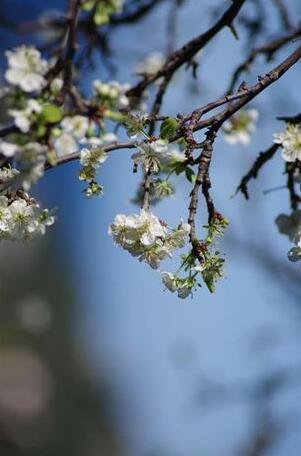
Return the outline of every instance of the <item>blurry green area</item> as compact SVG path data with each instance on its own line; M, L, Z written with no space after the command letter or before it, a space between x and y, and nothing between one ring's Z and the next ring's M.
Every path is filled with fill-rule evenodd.
M110 427L104 397L108 397L108 392L93 376L86 364L83 356L72 337L71 328L74 317L75 302L67 276L53 260L51 245L44 240L33 245L14 245L9 243L1 245L0 284L0 302L0 452L0 456L26 455L67 456L120 455L115 437Z

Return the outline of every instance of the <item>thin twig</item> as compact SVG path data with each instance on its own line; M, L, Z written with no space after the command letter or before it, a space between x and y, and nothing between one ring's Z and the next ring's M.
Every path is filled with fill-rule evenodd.
M239 185L236 190L236 195L240 191L244 195L247 200L249 199L248 186L250 180L257 178L258 174L261 169L276 153L280 146L279 144L274 144L265 151L260 153L256 160L250 169L243 177Z
M276 52L280 50L287 44L299 36L301 32L301 28L300 27L279 38L274 39L260 46L253 49L250 53L248 57L239 65L233 73L229 87L226 94L232 93L237 83L239 78L242 73L248 71L250 67L254 62L259 55L265 55L267 61L270 61Z
M184 64L190 62L193 57L217 35L224 27L231 27L234 20L246 0L233 0L230 6L218 21L205 32L190 41L173 53L171 55L167 61L157 73L145 75L143 79L135 86L128 91L127 95L134 98L139 98L145 89L159 78L167 76L172 76L176 70Z
M299 201L300 203L301 201L301 197L296 193L295 186L295 177L294 175L296 170L299 166L298 162L293 162L295 163L287 163L286 174L287 172L287 187L289 191L291 209L293 210L297 209Z
M80 151L76 151L76 152L58 157L57 161L53 164L47 163L45 167L46 170L52 169L65 164L78 160L80 157ZM127 141L129 142L119 143L113 143L103 147L103 150L107 153L109 153L117 150L126 149L131 149L136 147L136 141Z

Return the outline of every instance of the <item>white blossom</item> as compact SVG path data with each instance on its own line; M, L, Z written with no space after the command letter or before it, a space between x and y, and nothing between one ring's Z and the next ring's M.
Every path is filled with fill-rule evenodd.
M247 110L243 110L238 113L225 122L223 126L223 130L225 139L228 143L233 144L240 143L244 145L248 145L251 139L251 135L256 129L256 124L258 117L258 111L255 109L251 109Z
M4 167L0 169L0 185L7 183L10 181L12 181L14 178L20 174L20 172L16 169L9 167Z
M50 89L53 95L57 95L61 90L63 86L64 82L62 78L58 78L58 77L53 79L50 85Z
M117 215L113 223L109 229L109 233L113 238L115 243L119 245L141 261L145 261L154 269L158 268L162 260L172 256L172 251L177 248L182 248L187 238L189 229L186 224L181 223L178 228L169 232L165 223L161 221L153 214L149 211L142 209L139 214L127 216L122 214Z
M8 60L8 68L5 74L6 80L11 84L19 87L26 92L39 91L44 87L45 83L44 76L49 68L46 61L42 59L39 51L33 47L29 46L28 47L23 45L11 51L6 51L6 56Z
M43 176L46 160L46 155L48 150L47 146L41 144L37 142L30 142L22 146L19 146L15 156L20 174L18 177L18 181L24 190L28 191L31 186L35 183Z
M71 117L67 116L62 120L61 125L62 128L65 133L69 133L70 134L75 138L80 140L81 139L85 136L89 127L89 121L87 117L79 115L76 115Z
M83 138L78 142L86 146L97 147L117 142L117 135L113 133L106 133L101 136L94 136Z
M17 196L11 203L6 196L0 196L0 239L5 239L19 241L23 241L32 239L37 236L45 234L46 228L54 223L54 218L47 209L42 210L37 203L36 203L25 194L24 193L24 198Z
M32 163L32 166L29 167L21 173L21 180L22 186L25 191L28 191L31 187L34 184L44 175L46 158L39 155L36 159L35 163Z
M137 73L144 74L154 74L158 72L161 69L165 62L165 58L163 54L161 52L155 51L149 54L145 59L145 60L137 65L136 68Z
M75 152L78 148L77 142L71 134L63 132L54 142L54 146L57 154L59 157L68 154Z
M164 140L160 139L152 142L147 142L141 143L137 145L138 152L134 153L132 156L132 158L136 164L141 164L145 171L151 169L156 174L159 170L161 165L165 163L170 160L170 152L168 143Z
M185 223L181 222L181 224L175 229L168 234L165 244L171 249L176 249L184 247L185 243L187 242L191 227L188 223Z
M81 150L80 155L80 164L84 167L92 167L93 169L97 169L100 165L106 161L107 157L107 155L101 147L92 147L92 149L84 148Z
M122 214L117 215L113 223L109 228L109 233L113 238L116 243L126 250L132 255L137 257L141 261L145 261L154 269L158 267L161 260L171 255L170 251L164 246L164 240L167 234L167 228L155 215L148 211L142 209L140 214L127 216Z
M174 292L177 290L176 278L172 273L165 271L161 273L162 279L162 281L165 286L169 291Z
M121 214L117 215L109 230L109 234L112 235L115 242L126 248L128 246L132 246L137 240L141 244L147 246L154 244L158 238L163 238L167 235L167 230L166 228L155 215L148 211L142 209L139 215L132 215L128 216Z
M299 125L288 124L286 129L282 132L274 134L274 143L281 145L282 149L282 156L285 161L289 162L293 162L297 160L301 160L301 126Z
M145 210L141 210L140 217L138 222L138 226L142 228L143 226L143 233L140 238L141 243L146 246L150 246L154 244L158 238L163 239L166 235L167 230L166 228L155 215L150 212Z
M111 132L107 133L106 133L100 137L103 142L103 144L107 144L117 142L118 139L116 134Z
M35 207L31 205L28 205L26 201L22 199L16 199L9 207L10 217L11 217L9 225L10 225L10 235L17 240L21 240L25 238L27 234L34 232Z
M0 153L6 157L8 157L9 158L14 156L18 150L19 148L17 144L12 143L2 140L0 142Z
M162 282L167 289L173 293L176 292L179 298L184 299L191 295L192 295L193 283L194 282L187 279L182 279L176 276L169 272L165 271L161 273L162 281Z
M9 227L11 216L10 212L8 208L8 198L2 195L0 197L0 237L9 232Z
M42 110L41 104L34 99L28 99L27 103L25 108L21 110L10 109L9 114L14 118L14 122L17 127L24 133L30 132L29 131L32 123L36 121L37 116Z

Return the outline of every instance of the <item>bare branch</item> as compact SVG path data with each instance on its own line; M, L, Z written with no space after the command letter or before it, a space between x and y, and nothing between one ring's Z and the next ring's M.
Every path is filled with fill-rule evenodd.
M219 20L210 28L205 32L187 43L182 47L173 53L165 64L157 73L153 74L145 75L143 79L135 86L128 91L128 95L135 98L139 98L145 89L155 81L161 77L172 76L175 71L184 64L188 62L221 31L224 27L231 27L234 20L246 0L233 0L231 5Z
M279 144L274 144L265 151L260 153L258 157L246 175L242 178L240 183L236 190L237 194L240 190L247 200L249 199L248 184L252 179L256 179L260 170L276 153L280 146Z

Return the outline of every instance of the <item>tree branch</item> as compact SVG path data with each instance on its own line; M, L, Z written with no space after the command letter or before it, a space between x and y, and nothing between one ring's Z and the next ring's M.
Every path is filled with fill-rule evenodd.
M157 73L145 75L143 79L135 86L128 91L128 96L136 98L139 98L145 89L159 78L173 75L176 70L185 63L191 61L191 59L219 33L224 27L231 27L234 20L246 0L232 0L232 4L230 6L218 21L210 28L205 32L187 43L182 47L170 55L169 59Z
M265 164L268 161L275 155L280 146L279 144L274 144L265 151L260 153L258 157L248 172L243 177L239 185L236 190L236 195L240 190L247 200L249 199L248 184L251 179L256 179L260 170Z

